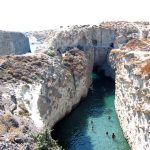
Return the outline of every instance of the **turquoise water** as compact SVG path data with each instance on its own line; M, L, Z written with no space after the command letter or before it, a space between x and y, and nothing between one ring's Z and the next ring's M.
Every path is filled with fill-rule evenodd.
M124 137L117 118L114 107L114 94L115 90L114 83L110 79L103 77L98 77L97 75L93 74L93 92L89 91L89 93L86 99L82 101L78 107L68 116L56 125L52 134L53 138L57 140L60 145L67 150L130 150L129 146ZM116 136L114 140L112 137L112 133ZM108 132L108 135L105 133Z

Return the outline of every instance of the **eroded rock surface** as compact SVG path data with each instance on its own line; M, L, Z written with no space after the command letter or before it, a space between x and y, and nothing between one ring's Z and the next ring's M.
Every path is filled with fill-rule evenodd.
M24 54L28 52L30 52L30 48L28 36L27 38L23 33L15 32L10 32L0 31L0 55L18 54Z
M123 50L112 50L111 54L110 55L110 59L112 63L116 70L116 76L115 83L116 81L115 102L115 106L118 117L125 136L127 139L130 145L133 150L149 150L150 148L150 102L149 104L150 98L150 53L148 48L149 46L149 40L134 40L127 43Z
M91 74L93 66L98 66L98 71L104 70L106 75L114 78L116 72L116 97L115 104L117 113L124 133L131 147L135 150L150 149L149 125L150 125L149 107L150 71L149 66L150 60L150 45L149 35L150 23L148 22L106 22L93 26L88 25L82 26L75 26L61 29L57 31L46 31L46 37L44 32L27 34L35 40L35 42L37 38L40 42L39 46L35 54L7 56L0 57L0 141L0 149L15 149L33 149L34 144L33 138L29 135L46 126L50 128L59 120L72 110L79 102L81 98L86 96L91 83ZM111 50L118 47L119 49Z
M148 22L131 22L123 21L121 22L104 22L98 25L73 26L65 28L61 28L58 30L53 30L46 31L46 35L48 36L43 38L43 43L38 46L36 51L39 52L51 51L56 50L60 51L62 53L68 50L73 47L77 47L86 51L87 46L88 47L93 47L94 49L94 65L97 66L99 72L103 70L104 70L106 76L111 76L109 77L115 78L115 74L114 70L109 66L111 66L109 60L109 53L111 49L116 48L120 48L124 46L129 40L134 39L148 38L150 34L149 31L150 27L150 23ZM38 39L38 32L34 32L36 33L29 34L29 38L34 36L34 37ZM41 35L41 31L40 30L39 35L40 36Z
M76 48L74 48L67 52L62 55L62 57L51 57L45 54L39 54L35 55L31 54L14 56L10 56L0 57L0 79L1 84L0 93L0 133L3 137L0 142L0 145L5 147L2 149L11 149L11 146L17 149L25 148L26 144L32 149L34 145L32 144L33 140L30 135L36 131L46 126L50 128L58 121L62 118L68 113L80 102L81 98L87 96L88 89L91 83L91 74L93 66L93 56L89 53L93 50L87 50L90 52L86 54L82 51ZM27 131L23 132L25 127L28 127Z

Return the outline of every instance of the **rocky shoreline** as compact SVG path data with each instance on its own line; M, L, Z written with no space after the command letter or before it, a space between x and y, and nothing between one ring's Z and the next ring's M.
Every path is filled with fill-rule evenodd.
M76 48L64 53L62 57L52 57L46 54L38 54L36 55L30 54L14 56L6 56L0 57L1 67L1 82L0 84L4 86L1 87L1 107L0 124L1 128L0 132L3 136L2 141L4 140L7 144L12 143L16 148L21 149L19 146L22 142L25 146L27 142L29 149L32 149L34 145L29 142L33 142L33 139L31 140L30 134L35 132L47 126L50 130L53 125L71 111L74 106L78 104L81 98L87 96L88 89L91 83L91 74L93 66L91 55L85 53ZM23 141L19 143L16 147L16 139L18 137ZM5 125L9 123L9 126ZM24 132L24 130L27 126L27 128ZM16 125L12 124L15 122ZM26 147L21 148L26 149ZM2 120L6 120L5 122Z
M116 84L115 97L115 106L118 117L125 136L128 141L129 144L133 150L139 150L150 149L150 131L149 133L150 125L150 107L149 103L150 97L150 53L148 49L149 48L143 48L149 46L149 41L141 40L142 41L138 41L138 47L136 43L136 48L132 45L124 50L112 50L110 54L110 58L112 61L117 59L117 64L116 62L114 66L116 70L116 76L115 80ZM127 46L129 46L128 43Z
M91 26L87 25L83 26L73 26L65 29L63 28L57 31L45 31L39 33L37 32L28 33L30 41L35 38L32 42L40 40L40 43L35 53L29 53L22 55L12 55L0 56L0 133L0 149L33 149L35 145L30 133L34 133L46 127L52 128L55 123L61 119L67 114L80 102L81 98L86 96L91 83L91 74L94 65L97 69L97 72L104 70L106 76L109 76L116 80L116 94L115 105L119 120L124 133L132 149L137 150L148 149L150 148L149 141L149 123L150 115L149 110L150 68L150 54L149 50L150 26L150 22L104 22L99 25Z

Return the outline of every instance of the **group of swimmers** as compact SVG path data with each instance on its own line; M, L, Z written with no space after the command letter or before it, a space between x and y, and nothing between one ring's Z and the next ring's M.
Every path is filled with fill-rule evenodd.
M112 139L115 139L116 137L114 133L112 135ZM108 135L108 132L106 132L106 135Z
M113 132L112 137L113 140L114 138L115 140L116 136ZM111 116L108 116L109 121L111 118ZM108 135L108 132L106 132L106 135Z
M94 122L91 120L92 129L94 132L94 125L93 127ZM115 133L112 133L112 139L115 139L116 137ZM111 118L111 116L108 116L109 121ZM108 135L108 132L106 132L106 135Z

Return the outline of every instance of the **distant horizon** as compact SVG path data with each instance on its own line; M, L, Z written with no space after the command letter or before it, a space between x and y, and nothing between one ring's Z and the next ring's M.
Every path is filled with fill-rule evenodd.
M106 0L62 0L15 0L11 1L9 0L0 0L0 17L1 21L0 26L0 30L9 31L19 31L23 32L34 31L38 31L54 29L58 28L61 26L82 25L91 24L98 24L102 22L111 21L132 21L130 22L139 21L150 21L149 0L121 0L123 1L117 0L112 0L114 1Z

